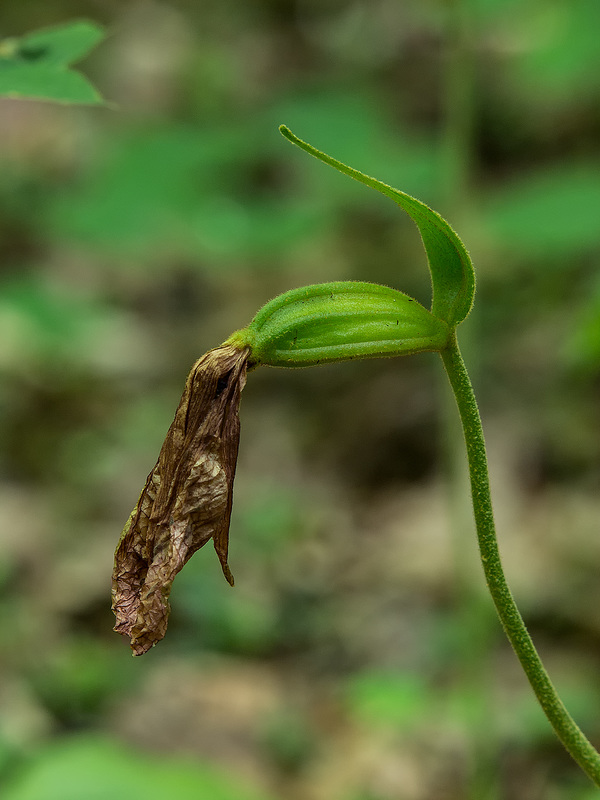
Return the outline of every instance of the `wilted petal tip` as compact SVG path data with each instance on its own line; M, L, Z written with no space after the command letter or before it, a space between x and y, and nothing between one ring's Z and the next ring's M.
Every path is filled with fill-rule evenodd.
M174 578L194 552L212 538L226 579L232 586L234 581L227 562L227 556L233 485L238 451L240 426L238 413L241 392L245 384L249 348L226 344L208 352L195 363L187 379L185 389L155 465L126 526L116 551L113 578L113 610L117 619L115 630L129 637L134 656L144 654L165 635L170 609L168 598Z

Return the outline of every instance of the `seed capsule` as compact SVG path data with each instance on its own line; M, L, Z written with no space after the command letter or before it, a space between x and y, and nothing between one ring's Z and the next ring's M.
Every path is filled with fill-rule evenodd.
M376 284L361 282L333 282L295 289L276 297L261 309L247 328L234 334L227 343L251 347L249 365L263 364L284 367L299 367L360 358L403 355L426 351L444 350L449 336L449 329L446 323L434 316L415 300L396 290Z

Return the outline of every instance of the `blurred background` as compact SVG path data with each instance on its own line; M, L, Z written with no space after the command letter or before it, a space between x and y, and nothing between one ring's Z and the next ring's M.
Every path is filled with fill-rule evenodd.
M110 108L82 108L0 99L0 782L5 800L156 800L395 800L589 800L598 795L553 737L494 615L477 557L456 414L436 354L289 371L264 368L250 375L241 408L242 433L229 549L236 589L226 585L211 545L198 552L175 581L168 637L142 659L132 659L127 642L113 633L109 594L113 549L162 444L193 360L249 321L260 306L281 291L312 282L354 279L390 284L428 304L430 290L425 258L415 226L394 204L293 149L276 131L279 123L330 154L427 202L446 216L470 249L478 274L477 305L459 334L478 394L488 441L499 536L509 581L551 675L569 708L596 745L600 744L600 212L600 5L593 0L281 0L22 0L2 5L1 35L10 36L84 17L106 25L110 35L80 66L110 102Z

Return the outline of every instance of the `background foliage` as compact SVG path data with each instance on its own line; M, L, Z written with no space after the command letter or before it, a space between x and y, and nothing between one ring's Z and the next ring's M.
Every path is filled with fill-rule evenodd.
M517 599L562 694L592 741L600 741L599 513L600 207L600 6L592 0L426 0L164 1L22 0L2 10L2 34L9 38L82 17L109 27L110 37L77 66L112 104L98 109L0 99L0 548L0 784L7 800L163 797L167 787L177 797L333 800L562 800L587 800L595 795L554 739L495 621L478 567L452 408L434 355L292 371L266 369L250 376L242 404L242 435L230 560L238 585L231 591L208 548L195 556L175 582L169 636L145 658L134 660L112 629L108 595L112 550L164 437L192 360L248 321L259 306L277 293L306 283L350 279L387 283L428 302L427 272L418 235L395 206L294 151L276 132L282 121L314 145L440 209L471 249L479 280L475 310L460 332L477 387L488 437L501 545Z

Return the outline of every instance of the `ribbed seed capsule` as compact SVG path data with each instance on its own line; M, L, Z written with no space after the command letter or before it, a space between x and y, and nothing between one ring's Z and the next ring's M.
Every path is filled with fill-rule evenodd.
M446 323L434 316L415 300L396 290L380 285L363 282L333 282L295 289L276 297L261 309L247 328L232 335L228 342L250 347L249 365L263 364L284 367L299 367L359 358L404 355L425 351L443 350L449 338L449 329Z

